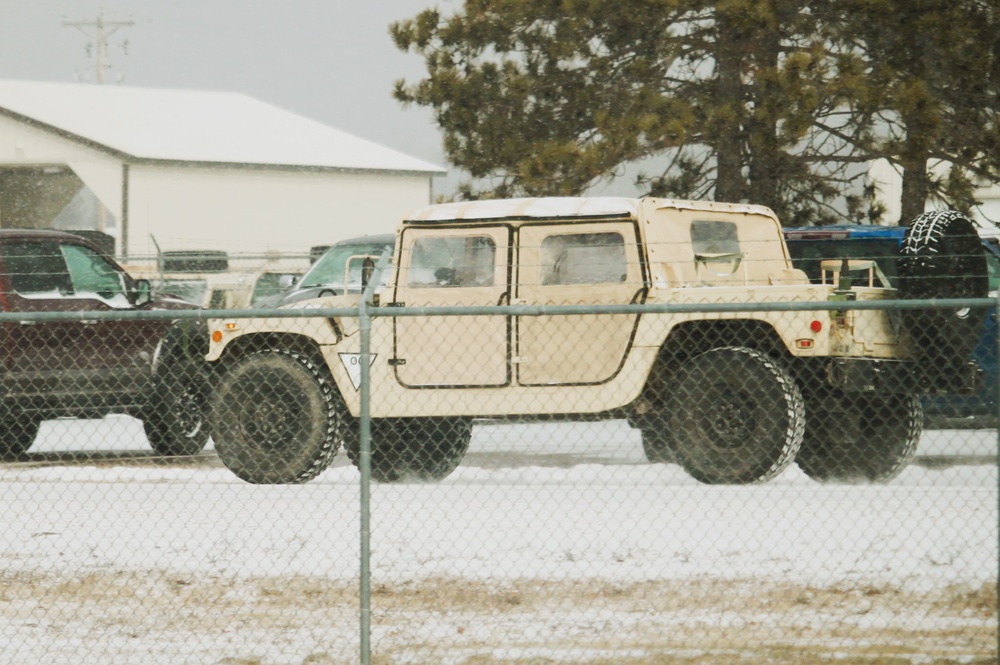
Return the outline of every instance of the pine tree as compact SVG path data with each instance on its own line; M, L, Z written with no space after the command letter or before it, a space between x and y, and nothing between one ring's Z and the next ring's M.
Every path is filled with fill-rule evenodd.
M997 46L995 34L966 58L958 51L970 39L968 7L993 15L991 6L967 0L946 12L954 27L926 42L940 45L925 69L918 69L905 33L923 25L918 15L887 21L889 5L901 11L911 0L636 0L625 5L611 0L466 0L461 10L447 17L434 8L390 27L396 45L424 56L429 76L415 83L397 82L394 95L402 102L431 107L442 130L448 159L472 177L460 190L461 198L579 194L639 163L636 184L644 194L761 203L772 207L786 223L797 225L859 219L864 215L858 184L870 159L886 155L915 173L928 156L946 153L962 157L949 186L957 193L972 191L966 174L983 175L983 146L996 141L993 94L976 88L975 77L983 72L968 61ZM945 105L924 101L943 65L968 67L962 76L944 77L962 86L962 102ZM935 130L945 112L976 130ZM913 0L922 4L943 5L943 0Z
M865 94L878 106L877 120L881 141L871 148L871 157L887 157L902 173L901 221L908 220L924 211L929 200L970 213L976 179L995 181L1000 179L1000 145L998 141L998 88L1000 80L998 11L997 3L980 0L849 0L844 3L844 34L866 63ZM937 173L927 166L937 161L952 166Z

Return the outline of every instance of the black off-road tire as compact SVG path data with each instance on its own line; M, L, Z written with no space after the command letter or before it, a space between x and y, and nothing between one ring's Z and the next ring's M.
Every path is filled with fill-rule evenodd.
M641 432L641 442L646 459L651 463L677 463L676 446L676 438L670 431L665 414L647 414L634 418L633 425Z
M325 366L319 365L300 353L282 350L266 350L246 356L227 369L218 383L212 404L213 434L218 454L223 463L241 479L256 484L289 484L306 482L316 477L330 465L342 439L347 410Z
M792 376L774 360L759 351L740 347L725 347L711 350L693 358L683 365L674 378L675 389L668 405L669 426L677 442L676 454L681 464L690 475L701 482L713 484L742 484L766 482L783 471L795 457L801 444L805 423L805 411L802 395Z
M15 407L0 407L0 459L13 459L25 454L33 444L39 431L42 418L39 416Z
M372 419L371 436L371 473L374 480L385 483L390 483L408 480L437 481L449 476L462 461L471 441L472 419L455 417L451 418L424 418ZM360 466L360 442L356 421L345 446L354 466Z
M796 459L798 466L810 477L818 481L885 483L898 476L915 455L923 428L923 413L918 396L898 394L838 394L821 398L808 398L807 403L808 419L803 443Z
M936 211L922 214L915 218L907 228L900 248L897 285L899 296L904 299L967 298L987 298L989 291L988 272L985 251L975 226L968 218L956 211ZM989 311L984 308L902 310L901 317L904 327L913 340L922 359L931 364L944 362L953 365L969 361Z
M210 393L210 373L204 362L184 360L163 367L154 380L153 395L143 419L144 430L154 451L163 456L195 455L202 451L210 438L210 433L207 412Z

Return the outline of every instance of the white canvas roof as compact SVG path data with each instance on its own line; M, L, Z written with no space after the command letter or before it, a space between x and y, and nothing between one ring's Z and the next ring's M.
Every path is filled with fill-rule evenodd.
M0 80L0 113L12 114L138 160L293 166L362 170L444 173L442 168L238 93Z
M405 221L440 221L500 219L519 217L524 218L574 217L620 215L636 216L640 202L635 199L611 197L539 197L537 198L491 199L476 201L464 201L427 206L411 212L405 217Z

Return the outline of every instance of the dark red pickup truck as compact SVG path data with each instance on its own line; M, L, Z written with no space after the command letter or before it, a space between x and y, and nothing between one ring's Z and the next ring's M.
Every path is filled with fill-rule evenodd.
M111 413L125 413L141 419L153 449L164 455L189 455L201 451L210 436L202 411L208 384L202 360L207 344L203 325L194 321L86 318L92 312L193 309L194 305L178 299L153 295L148 281L131 278L113 259L79 236L63 232L0 229L0 309L4 312L73 312L73 320L5 320L0 326L4 362L0 400L0 457L13 458L26 452L33 443L42 420L59 417L99 418Z

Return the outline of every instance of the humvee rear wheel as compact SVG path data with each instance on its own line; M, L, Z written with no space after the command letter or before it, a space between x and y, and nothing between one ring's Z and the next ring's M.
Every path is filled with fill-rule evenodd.
M436 481L445 478L457 468L468 449L471 440L472 422L467 418L406 418L402 419L376 419L372 421L371 434L371 473L374 480L387 483L408 480ZM360 443L357 433L353 432L347 447L348 455L355 465L359 467Z
M343 433L346 410L326 370L301 354L278 350L270 350L252 354L239 361L225 373L218 385L212 407L214 440L220 459L231 471L247 482L265 484L302 483L319 475L332 461Z
M670 433L665 422L660 417L642 423L640 427L642 445L646 459L651 463L672 463L677 461L674 437Z
M748 348L730 347L711 350L690 360L681 367L674 379L675 386L668 409L669 427L676 438L677 458L688 473L701 482L717 484L726 483L741 484L767 481L782 472L794 458L802 441L804 426L804 405L802 395L790 374L765 354Z
M27 452L35 441L40 428L41 418L17 408L0 407L0 459L6 459L15 458Z
M907 228L900 249L898 267L898 292L902 299L960 298L987 298L989 291L987 260L982 243L975 226L968 218L956 211L935 211L922 214L915 218ZM989 312L984 308L952 309L902 310L901 315L904 326L915 342L921 356L931 364L942 362L963 362L969 360Z
M843 481L886 482L898 476L915 454L922 431L923 415L919 399L913 395L838 394L823 400L811 398L807 401L808 419L803 443L796 459L797 464L808 476L818 481Z

